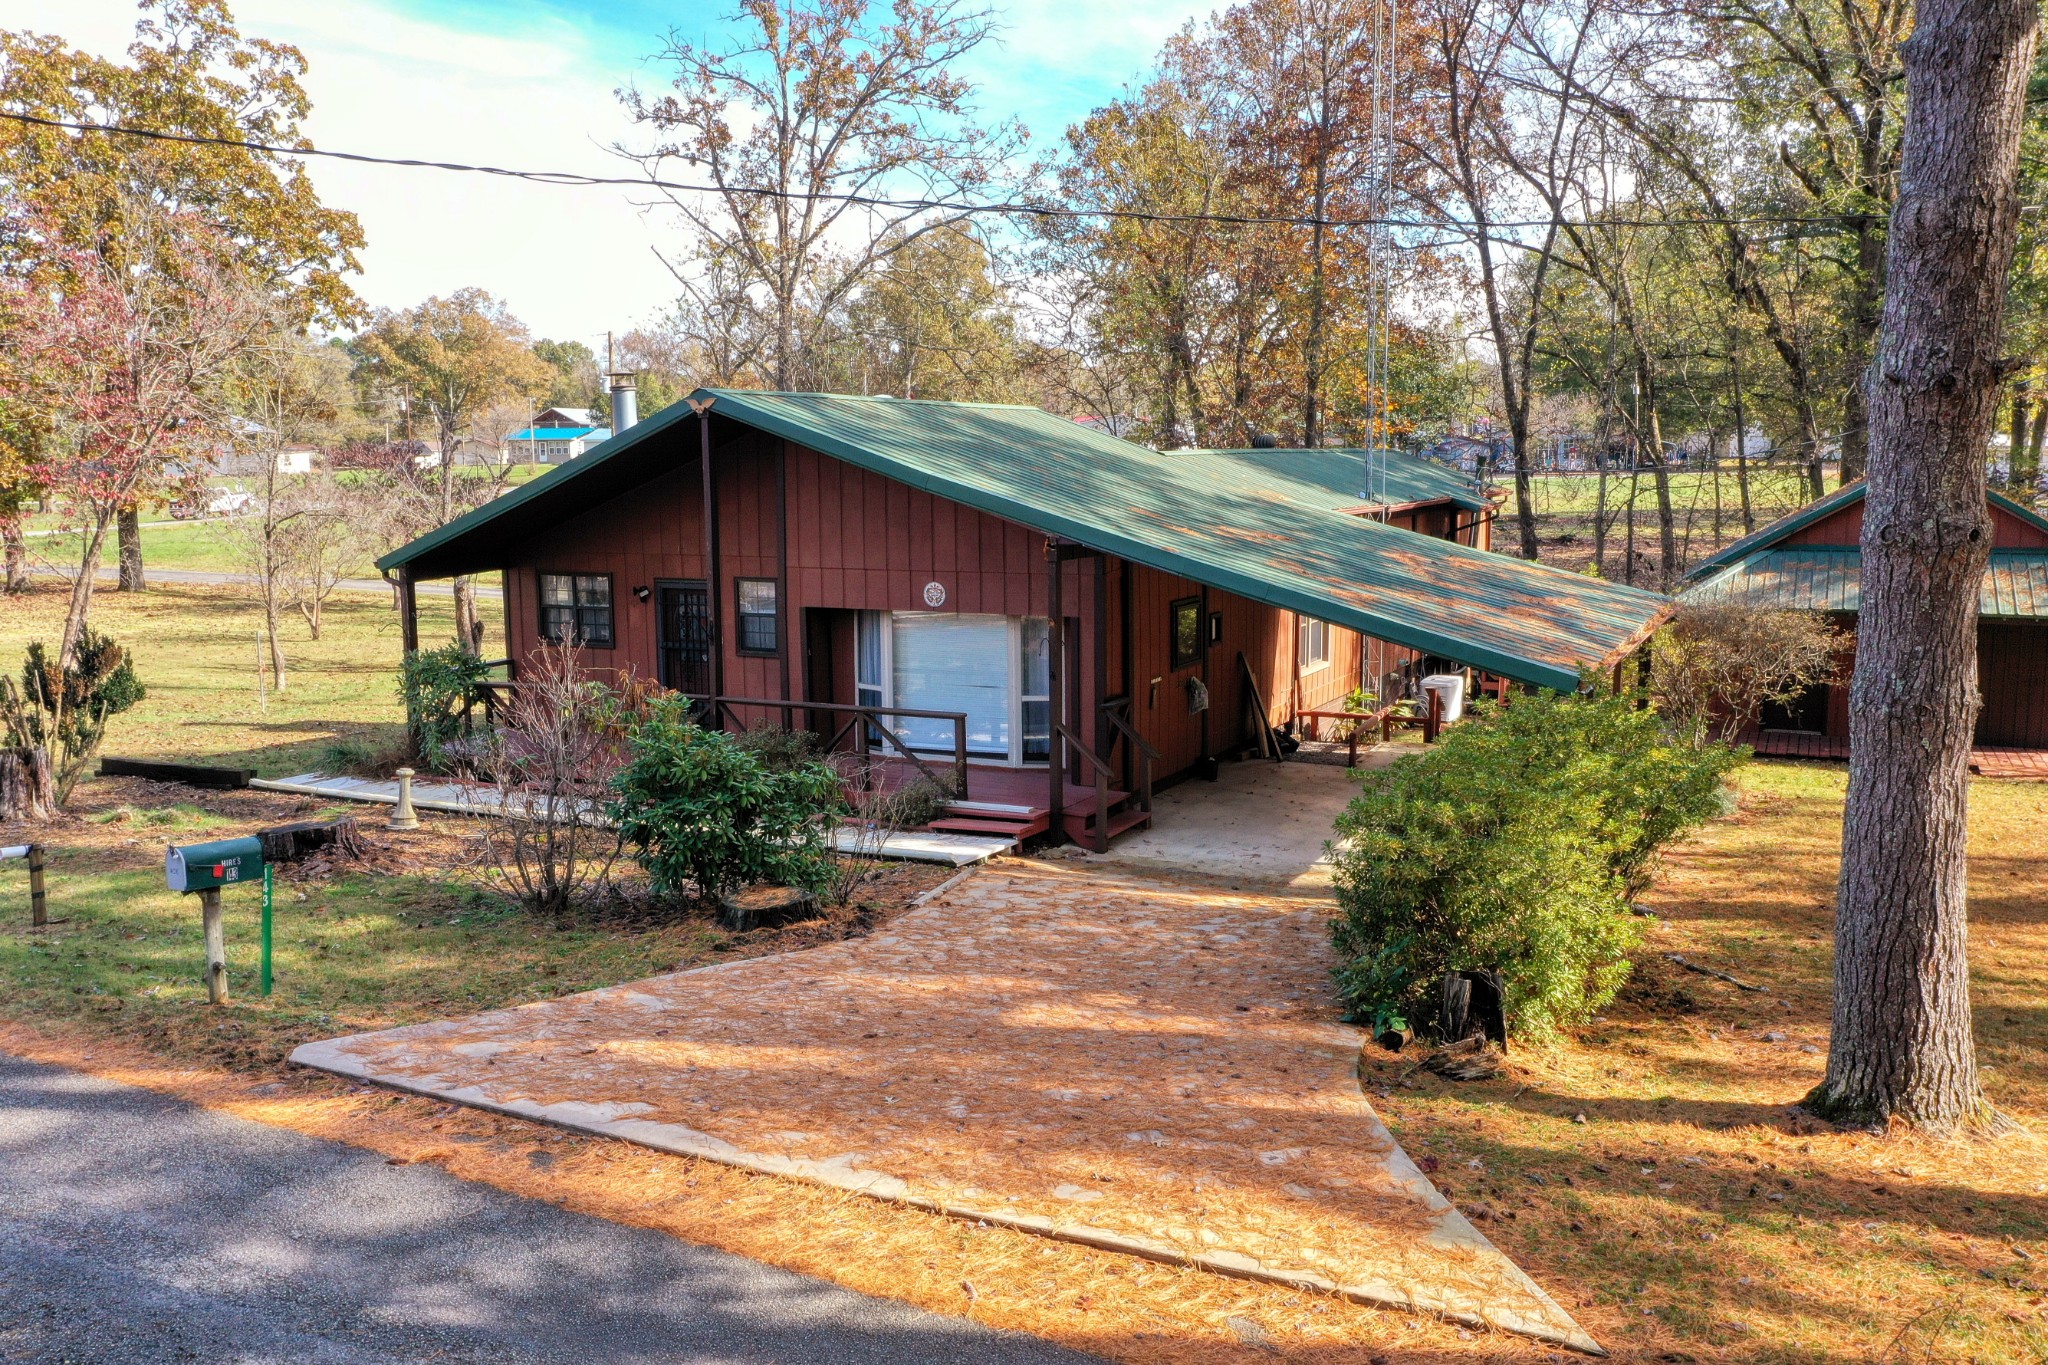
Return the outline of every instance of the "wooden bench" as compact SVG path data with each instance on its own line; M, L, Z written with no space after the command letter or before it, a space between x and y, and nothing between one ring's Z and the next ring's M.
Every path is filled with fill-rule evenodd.
M1297 719L1305 724L1306 738L1312 740L1320 739L1322 721L1350 722L1345 737L1348 747L1347 767L1356 767L1359 744L1365 735L1376 731L1381 742L1390 739L1394 726L1408 723L1416 718L1396 716L1394 706L1390 705L1368 712L1341 710L1305 710L1296 713Z

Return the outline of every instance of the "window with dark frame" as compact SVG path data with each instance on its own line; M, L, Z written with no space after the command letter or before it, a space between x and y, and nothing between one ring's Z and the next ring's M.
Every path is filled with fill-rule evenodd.
M1192 597L1174 600L1170 607L1170 646L1171 668L1178 669L1191 666L1200 661L1203 645L1203 627L1200 598Z
M571 643L586 647L611 648L614 643L612 585L611 575L591 574L540 573L539 577L540 595L540 635L550 643Z
M736 583L739 652L746 654L775 654L779 652L779 597L777 580L770 578L739 578Z

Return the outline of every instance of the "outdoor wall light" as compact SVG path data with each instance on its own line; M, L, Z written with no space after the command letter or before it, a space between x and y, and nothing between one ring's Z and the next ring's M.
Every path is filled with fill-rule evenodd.
M635 598L640 602L645 603L650 599L651 593L649 588L645 586L637 586L632 590Z

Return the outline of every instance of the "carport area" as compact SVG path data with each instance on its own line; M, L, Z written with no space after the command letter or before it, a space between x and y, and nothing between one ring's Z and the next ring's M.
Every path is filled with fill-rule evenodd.
M305 1045L294 1060L352 1077L756 1170L1210 1270L1306 1285L1585 1349L1598 1349L1565 1311L1445 1201L1393 1140L1357 1083L1359 1034L1339 1022L1329 994L1328 902L1307 894L1270 844L1269 890L1153 875L1140 864L1165 853L1133 839L1129 860L999 860L866 938L682 973L484 1015ZM1248 847L1258 831L1236 827L1229 800L1204 805L1191 789L1189 815ZM1274 765L1233 765L1227 781L1325 784L1321 772ZM1321 800L1341 800L1338 769ZM1269 806L1262 828L1284 827ZM1305 834L1287 856L1310 853Z
M1093 865L1182 877L1194 876L1286 895L1329 896L1332 868L1325 849L1337 818L1358 790L1357 777L1344 767L1297 758L1283 763L1257 757L1222 764L1216 782L1189 779L1157 794L1152 828L1122 837L1106 854L1091 857ZM1378 768L1423 750L1412 744L1385 744L1360 752L1360 770Z

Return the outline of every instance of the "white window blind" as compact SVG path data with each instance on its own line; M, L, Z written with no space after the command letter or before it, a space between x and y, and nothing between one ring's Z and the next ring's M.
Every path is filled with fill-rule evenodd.
M967 717L967 745L970 753L1008 757L1011 746L1010 667L1011 641L1008 619L995 615L898 613L893 618L892 660L893 704L914 709L964 712ZM893 717L891 722L913 748L950 752L955 738L950 721Z

